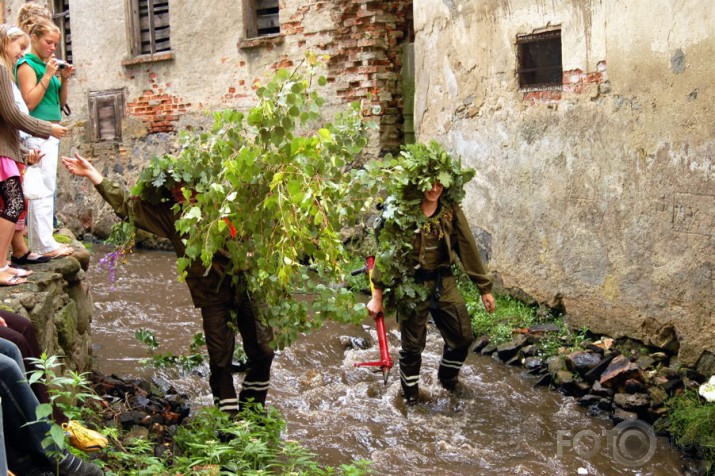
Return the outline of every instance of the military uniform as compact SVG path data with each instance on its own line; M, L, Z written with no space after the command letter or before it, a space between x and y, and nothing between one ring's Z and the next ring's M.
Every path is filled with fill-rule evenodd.
M223 411L233 413L239 410L239 405L250 400L264 404L269 386L270 370L274 354L270 344L273 337L272 330L261 322L257 315L257 307L244 290L232 283L231 277L223 275L223 271L227 258L216 254L207 274L201 263L194 261L187 272L186 280L194 305L201 309L204 331L209 358L210 375L209 381L215 404ZM96 188L104 200L108 202L120 217L131 217L136 227L170 240L178 257L185 255L185 246L175 227L176 215L172 210L173 202L153 204L131 196L114 182L105 178ZM249 363L240 394L237 399L231 367L235 344L234 324L238 328Z
M416 270L414 279L428 288L429 296L427 300L416 303L415 310L398 312L401 333L400 372L403 395L409 401L417 401L421 355L426 343L427 321L430 313L444 340L444 349L438 372L438 378L444 387L450 389L456 385L459 372L465 360L474 337L466 304L457 287L451 268L458 257L466 273L482 294L491 293L492 282L484 266L464 213L458 206L445 207L441 204L414 238L411 268ZM377 272L372 275L376 287L385 288Z

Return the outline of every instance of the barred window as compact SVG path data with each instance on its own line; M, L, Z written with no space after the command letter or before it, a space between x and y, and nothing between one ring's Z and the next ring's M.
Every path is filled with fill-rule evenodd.
M560 29L547 32L517 36L517 71L520 89L525 90L553 89L562 85L563 80L561 34Z
M280 34L279 9L279 4L278 0L249 0L244 4L247 15L245 15L246 21L246 38L250 38Z

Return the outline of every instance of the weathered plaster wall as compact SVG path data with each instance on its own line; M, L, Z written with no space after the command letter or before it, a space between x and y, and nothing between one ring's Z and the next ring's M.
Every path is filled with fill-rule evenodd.
M492 0L437 1L419 0L414 2L416 38L415 51L417 71L415 117L419 140L439 139L479 171L469 190L465 211L483 243L490 243L491 269L499 274L506 288L519 288L542 302L563 304L574 325L617 336L626 335L659 346L678 347L683 363L711 366L715 345L714 285L715 273L715 174L713 165L715 125L714 82L715 16L707 1ZM520 93L516 76L516 36L552 26L561 26L564 78L563 92Z

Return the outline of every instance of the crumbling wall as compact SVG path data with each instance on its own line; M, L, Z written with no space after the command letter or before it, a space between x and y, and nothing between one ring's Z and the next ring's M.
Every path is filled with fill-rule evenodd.
M281 34L272 37L245 38L244 9L249 2L230 0L175 2L169 3L171 52L159 54L152 58L130 57L129 26L126 3L107 0L73 0L70 9L73 61L77 69L70 82L69 99L73 113L63 121L72 128L71 137L63 139L60 152L67 154L77 151L91 158L104 173L129 185L133 184L140 170L154 154L174 151L178 148L177 132L183 130L201 130L211 122L210 112L225 108L247 109L255 103L254 90L278 68L294 68L304 59L306 51L328 55L328 85L321 91L327 98L329 114L353 101L362 101L366 116L380 125L370 138L369 153L373 155L396 150L401 142L400 62L398 45L402 42L411 1L382 2L370 0L309 1L303 0L284 0L280 2ZM60 170L58 204L61 218L78 234L91 233L104 237L112 220L111 213L92 190ZM110 142L90 141L88 94L108 90L122 90L124 95L121 140ZM5 17L12 21L24 0L12 0L5 4Z

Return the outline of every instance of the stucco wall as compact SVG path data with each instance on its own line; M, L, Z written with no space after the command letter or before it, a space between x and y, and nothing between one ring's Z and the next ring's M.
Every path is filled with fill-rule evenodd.
M519 288L540 301L564 305L573 325L616 336L626 335L658 346L677 347L683 363L710 362L715 352L714 280L715 260L714 86L715 17L708 1L492 0L439 1L419 0L414 2L416 39L416 93L415 118L419 140L439 139L479 172L469 189L465 210L476 232L489 246L490 268L499 274L506 288ZM551 26L561 26L565 87L558 93L520 93L516 73L516 36Z

